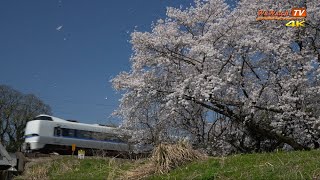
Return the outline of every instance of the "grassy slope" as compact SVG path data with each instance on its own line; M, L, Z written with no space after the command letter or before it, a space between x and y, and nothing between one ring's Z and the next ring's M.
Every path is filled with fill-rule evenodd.
M309 179L316 178L320 179L320 151L314 151L288 152L266 153L258 154L236 155L230 156L223 158L214 158L212 157L205 161L199 162L194 162L176 169L167 174L153 176L147 179ZM70 157L64 157L54 160L36 164L30 168L23 177L18 177L18 179L103 179L117 179L128 169L141 165L142 161L135 161L105 158L89 158L82 160Z
M151 177L151 179L219 179L314 179L320 179L320 151L302 151L300 152L283 152L273 153L253 154L229 156L225 158L210 158L209 160L202 162L195 162L176 169L165 175L155 176Z
M78 179L76 180L85 179L91 180L108 179L114 179L120 176L123 172L127 170L134 164L138 164L140 162L134 162L130 160L117 159L113 158L99 158L87 157L84 159L80 160L75 157L65 156L60 158L49 159L44 162L40 162L36 163L27 169L23 175L15 178L20 180L29 179L39 180L50 179L62 180L65 179Z

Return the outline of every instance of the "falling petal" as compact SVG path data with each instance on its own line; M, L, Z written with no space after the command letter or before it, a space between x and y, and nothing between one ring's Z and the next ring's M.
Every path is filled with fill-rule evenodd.
M63 25L59 26L55 29L58 31L60 31L62 29Z

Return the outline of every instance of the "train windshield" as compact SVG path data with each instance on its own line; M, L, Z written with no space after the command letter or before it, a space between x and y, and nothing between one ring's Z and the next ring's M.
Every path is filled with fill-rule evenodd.
M47 116L38 116L33 119L34 120L44 120L53 121L53 119L51 117Z
M24 135L24 138L28 138L38 136L40 135L38 134L32 133L34 134L28 134Z

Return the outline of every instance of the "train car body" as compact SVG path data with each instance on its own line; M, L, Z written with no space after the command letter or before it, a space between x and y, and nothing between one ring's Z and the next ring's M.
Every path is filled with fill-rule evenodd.
M73 122L55 117L46 115L40 115L35 118L27 123L25 131L25 142L22 148L26 151L35 151L48 153L49 152L56 152L64 154L68 154L72 151L72 146L74 143L77 149L100 150L105 150L117 152L128 152L141 153L138 147L127 142L130 137L130 132L119 128L103 126L96 124L87 124L83 123Z

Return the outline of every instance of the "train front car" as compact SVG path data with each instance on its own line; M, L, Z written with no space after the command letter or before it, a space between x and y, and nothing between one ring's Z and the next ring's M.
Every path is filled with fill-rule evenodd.
M48 126L48 121L53 121L51 117L46 115L40 115L35 118L27 123L25 131L25 141L23 145L23 151L27 152L34 151L39 151L43 149L47 143L51 141L50 135L52 137L53 127Z

